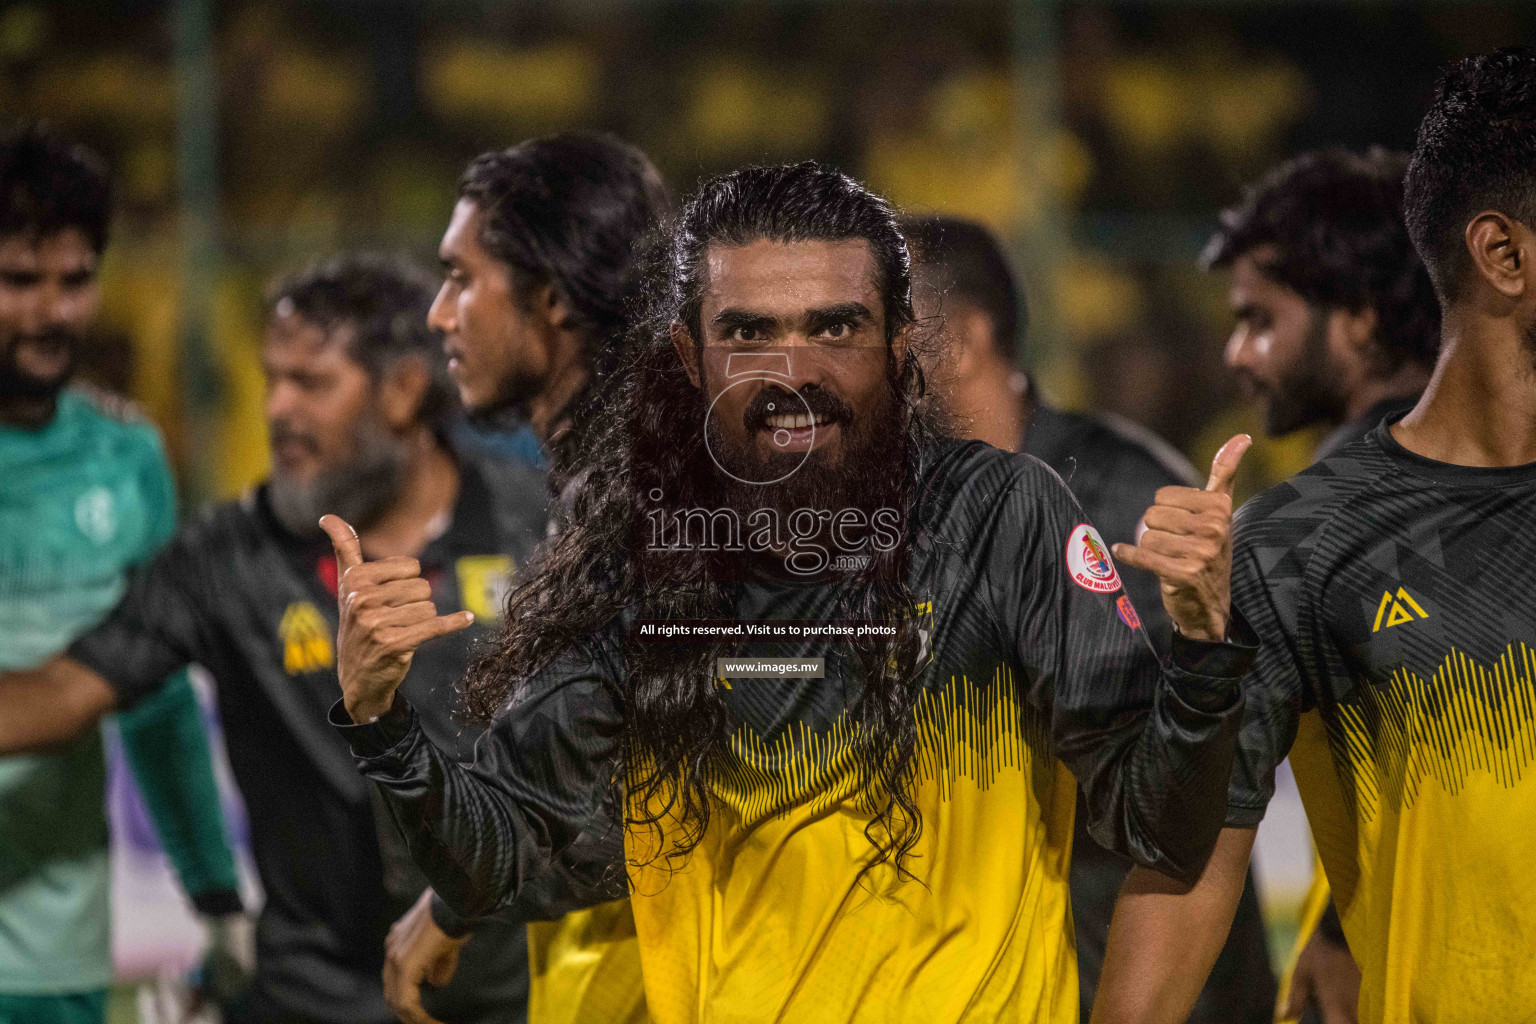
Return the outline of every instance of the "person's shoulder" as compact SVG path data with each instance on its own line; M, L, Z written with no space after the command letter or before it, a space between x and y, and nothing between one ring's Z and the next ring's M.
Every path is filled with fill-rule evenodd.
M76 383L67 388L60 396L59 415L73 419L83 433L108 446L118 454L149 459L163 465L166 459L163 441L159 430L137 404L126 398L87 384Z
M1106 412L1071 412L1043 406L1036 411L1025 450L1037 453L1066 477L1061 463L1070 462L1073 474L1110 480L1122 488L1139 480L1152 489L1168 485L1199 486L1204 482L1185 456L1154 432L1122 416Z
M1043 472L1055 478L1055 472L1041 460L1031 455L1001 450L983 441L937 436L919 445L919 458L923 461L919 477L925 487L938 492L973 491L977 489L994 489L1011 485L1019 475L1029 476Z
M276 537L269 518L259 507L259 487L250 487L237 497L210 502L185 519L175 534L175 542L184 553L192 551L209 554L229 553L235 550L271 543Z
M462 471L472 475L482 482L491 494L494 514L501 528L519 531L532 531L542 538L549 515L549 498L545 475L522 460L511 456L478 449L456 448L454 453Z
M1346 446L1245 503L1233 516L1233 550L1247 553L1268 577L1277 575L1299 577L1320 551L1346 548L1349 533L1370 529L1369 517L1360 515L1361 502L1368 502L1372 494L1394 487L1395 469L1373 437L1369 436Z
M1031 454L1004 451L978 440L944 439L925 448L923 455L925 461L919 505L930 527L950 532L967 525L984 526L1008 509L1067 506L1074 503L1066 484L1053 468Z
M1393 467L1374 437L1367 437L1349 444L1246 502L1236 513L1237 523L1251 526L1263 522L1311 522L1332 517L1342 506L1356 499L1364 492L1380 484L1393 473Z
M1098 427L1106 451L1112 452L1120 468L1134 467L1146 476L1162 478L1163 485L1203 486L1205 480L1185 456L1164 439L1146 427L1113 413L1098 413L1090 418Z
M462 467L476 474L499 496L504 495L518 502L542 508L547 505L546 475L517 457L492 452L459 448L455 450L455 455Z

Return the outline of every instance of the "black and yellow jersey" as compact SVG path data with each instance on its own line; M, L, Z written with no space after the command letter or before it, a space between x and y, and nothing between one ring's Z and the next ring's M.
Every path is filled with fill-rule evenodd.
M862 685L847 644L822 639L744 642L734 656L824 658L824 678L734 679L717 691L735 727L725 768L713 775L710 827L681 866L659 863L646 828L626 835L628 878L650 1014L663 1024L697 1021L915 1022L1076 1021L1078 997L1067 881L1077 777L1086 790L1092 832L1102 843L1179 877L1198 875L1219 830L1238 718L1237 678L1251 663L1252 648L1178 640L1167 663L1142 656L1147 641L1101 540L1057 476L1037 461L978 444L946 443L924 453L909 579L926 635L915 716L918 747L912 791L923 821L904 882L887 863L866 873L872 801L853 781L848 710ZM480 741L474 766L462 766L430 744L405 700L374 725L352 726L338 706L331 720L348 735L365 774L379 783L437 893L474 915L505 905L589 824L618 765L628 685L619 639L594 638L521 685L523 695ZM809 622L838 618L834 585L762 573L739 585L735 607L739 620Z
M555 921L534 921L527 924L530 978L528 1019L537 1024L645 1024L650 1020L645 1002L638 940L629 900L625 898L574 911Z
M1536 1017L1536 906L1528 898L1532 836L1536 834L1536 608L1528 597L1536 580L1536 466L1483 470L1434 462L1404 450L1384 425L1245 506L1237 516L1233 598L1263 640L1259 659L1244 685L1247 706L1229 801L1229 824L1254 826L1273 792L1275 767L1288 753L1351 950L1363 970L1361 1021L1527 1021Z
M1062 411L1040 402L1033 407L1023 450L1057 471L1106 541L1134 543L1145 512L1154 503L1156 491L1165 486L1201 486L1203 481L1191 465L1165 442L1147 430L1117 417ZM1277 983L1269 964L1268 936L1251 870L1225 943L1186 1024L1269 1024L1273 1020ZM1071 891L1080 985L1082 1023L1088 1024L1107 948L1110 924L1119 893L1132 865L1129 860L1101 848L1086 832L1087 811L1079 803L1071 866ZM1122 581L1156 650L1166 651L1172 627L1162 606L1159 577L1142 569L1122 568Z
M192 662L213 676L229 761L251 824L252 853L265 897L257 930L257 965L245 1002L255 1019L311 1018L344 1024L378 1024L396 1019L385 999L382 977L387 929L417 900L426 884L374 794L353 769L349 747L324 726L322 717L341 691L336 670L336 564L325 537L297 537L280 525L263 485L239 501L221 504L182 526L161 554L137 567L116 610L69 649L69 655L103 677L117 691L119 707L130 707L160 687L169 673ZM430 736L457 757L472 757L474 733L457 721L455 683L465 672L474 640L491 629L515 566L530 557L545 532L546 512L540 477L511 463L456 455L461 483L447 528L418 555L438 608L473 610L477 625L420 652L406 687ZM491 921L465 947L453 982L423 993L428 1013L456 1024L513 1024L525 1018L528 986L523 922Z

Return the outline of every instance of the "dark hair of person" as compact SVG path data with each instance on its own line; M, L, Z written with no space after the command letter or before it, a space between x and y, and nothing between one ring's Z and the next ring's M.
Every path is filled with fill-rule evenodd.
M922 371L904 346L889 344L912 323L908 250L888 203L842 173L808 163L748 168L705 181L648 257L644 314L637 318L609 415L587 433L572 526L547 547L528 578L510 597L503 630L470 669L465 700L471 716L488 721L519 695L519 686L558 657L606 634L623 633L624 763L613 768L623 788L614 795L630 826L653 830L658 858L684 857L703 836L710 817L712 784L731 770L732 721L713 678L720 645L634 639L620 628L623 622L730 618L740 577L717 551L648 551L643 516L660 501L673 508L719 507L723 484L705 446L705 396L691 384L669 338L674 324L684 324L697 340L710 246L742 246L756 241L864 240L871 249L888 334L886 369L897 433L885 446L895 454L871 490L912 495L917 469L913 448L930 431L922 407ZM866 831L874 851L867 867L893 859L898 869L920 833L921 819L909 791L914 777L917 637L902 626L916 605L907 583L908 536L893 551L872 556L864 570L833 581L841 617L897 624L896 639L857 641L855 655L865 686L847 713L852 716L855 770L872 816ZM663 838L663 819L677 827L677 834Z
M1319 309L1341 309L1356 313L1373 310L1377 319L1373 340L1378 373L1388 374L1409 363L1432 366L1440 344L1440 310L1431 280L1406 228L1403 209L1404 155L1374 147L1363 155L1336 148L1305 153L1274 167L1247 190L1240 204L1221 212L1220 227L1206 246L1202 261L1207 268L1230 266L1238 257L1266 247L1273 251L1261 260L1261 272Z
M537 287L551 284L569 305L593 374L588 384L555 419L571 418L574 429L550 453L557 476L567 476L583 428L599 416L604 386L619 362L627 322L640 287L636 259L670 214L670 199L661 175L640 150L607 134L575 132L528 140L510 148L482 154L471 162L460 180L460 197L472 201L484 219L478 240L492 256L511 268L514 292L526 301Z
M437 289L433 277L405 259L372 253L346 253L323 259L276 281L267 292L268 316L297 316L329 333L345 329L349 356L378 381L402 358L420 359L429 372L429 384L418 411L418 420L437 429L457 407L457 389L449 376L440 336L427 326L427 314Z
M945 300L951 297L974 305L992 320L994 331L994 341L1000 353L1016 363L1021 359L1028 312L1007 255L994 234L981 224L956 217L928 215L903 217L900 225L914 257L914 273L931 275L931 282Z
M110 177L105 162L87 147L62 141L34 122L21 125L0 141L0 239L23 234L38 240L72 228L82 232L97 255L104 251L108 238L112 206Z
M1405 182L1407 224L1443 301L1454 299L1470 262L1464 234L1470 218L1485 210L1497 210L1536 231L1536 52L1524 47L1513 47L1463 60L1451 66L1439 80L1434 101L1421 123Z

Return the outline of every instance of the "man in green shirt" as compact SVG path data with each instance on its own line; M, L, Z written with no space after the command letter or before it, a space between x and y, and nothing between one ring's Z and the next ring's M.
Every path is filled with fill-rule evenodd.
M99 306L97 272L111 212L106 170L94 155L26 127L0 143L0 671L32 668L60 651L112 609L124 588L126 570L153 555L174 531L175 491L159 438L152 425L82 390L68 388L82 339ZM100 734L94 730L76 741L42 754L0 758L0 1024L80 1024L103 1020L111 975L107 823L104 810L104 759ZM152 701L121 719L124 747L183 884L218 943L231 935L230 917L242 908L198 704L184 673Z

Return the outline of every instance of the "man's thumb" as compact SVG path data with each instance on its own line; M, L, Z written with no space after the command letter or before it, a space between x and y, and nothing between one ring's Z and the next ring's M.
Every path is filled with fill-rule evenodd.
M1233 492L1234 481L1241 459L1253 443L1250 435L1240 434L1234 436L1225 443L1213 459L1211 471L1205 490L1224 493L1230 497Z
M355 529L343 519L333 514L327 514L320 519L319 524L332 541L338 565L338 575L355 566L363 563L364 559L361 551L360 542Z

